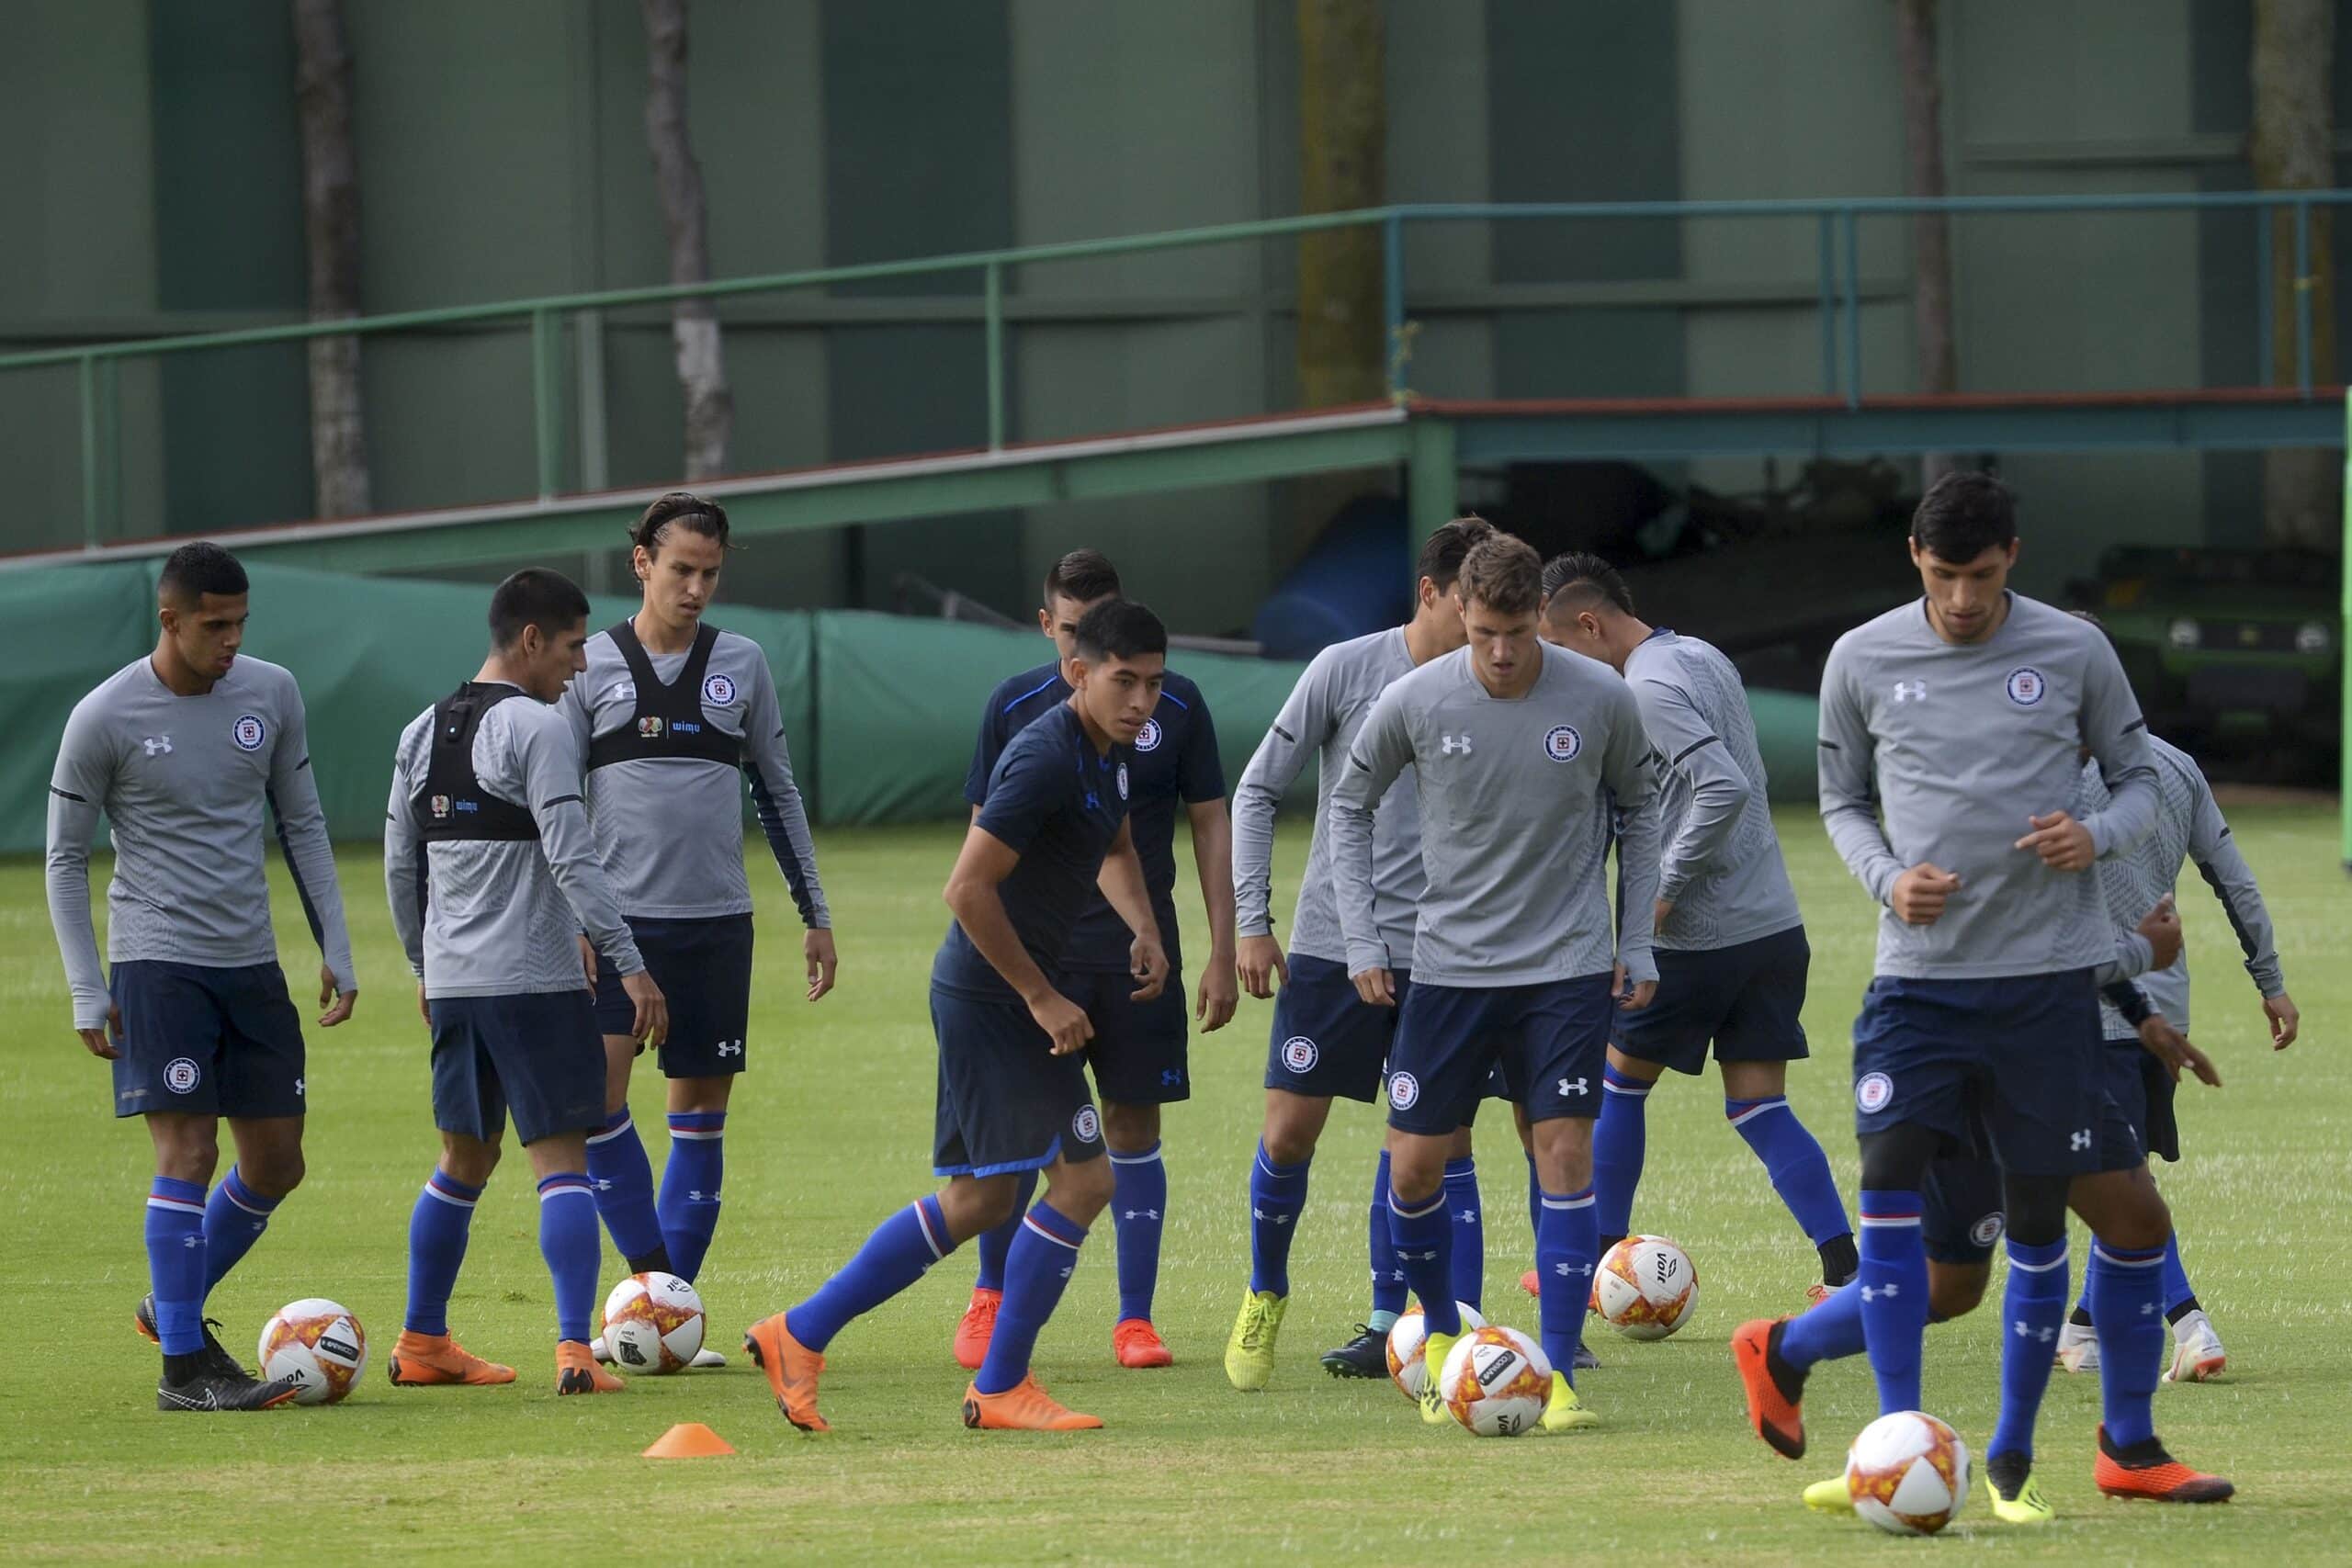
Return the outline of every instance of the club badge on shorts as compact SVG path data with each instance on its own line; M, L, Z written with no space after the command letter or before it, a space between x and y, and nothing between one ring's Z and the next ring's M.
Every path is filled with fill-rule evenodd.
M1865 1113L1874 1113L1885 1108L1891 1101L1894 1090L1891 1077L1883 1071L1871 1071L1858 1079L1855 1088L1855 1098L1858 1108Z
M1285 1040L1282 1047L1281 1059L1285 1068L1293 1074L1303 1075L1312 1070L1319 1059L1319 1049L1312 1040L1303 1035L1295 1035Z
M1074 1115L1071 1125L1074 1139L1080 1144L1091 1144L1098 1140L1100 1133L1100 1118L1095 1107L1090 1104L1081 1107Z
M1389 1081L1389 1099L1392 1109L1398 1111L1408 1110L1419 1100L1419 1087L1416 1078L1411 1073L1399 1071L1391 1075Z

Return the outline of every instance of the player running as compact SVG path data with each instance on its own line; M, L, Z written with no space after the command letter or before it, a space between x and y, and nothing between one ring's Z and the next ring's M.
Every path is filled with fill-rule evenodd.
M1331 868L1351 976L1366 1003L1396 1006L1395 963L1378 922L1374 851L1377 805L1407 765L1414 766L1427 886L1390 1063L1390 1228L1396 1258L1426 1313L1429 1378L1423 1419L1444 1420L1437 1373L1462 1327L1452 1293L1443 1164L1453 1135L1498 1064L1509 1098L1526 1111L1542 1190L1538 1247L1543 1346L1555 1371L1544 1427L1559 1432L1597 1423L1572 1386L1572 1367L1598 1253L1591 1181L1592 1136L1612 1011L1649 1005L1658 979L1651 953L1659 832L1641 712L1626 684L1598 664L1539 640L1540 560L1525 543L1498 536L1471 549L1455 582L1469 646L1399 677L1375 699L1329 800ZM1613 796L1622 844L1614 932L1606 869L1610 823L1602 792Z
M2095 1470L2103 1489L2197 1501L2210 1482L2171 1461L2152 1427L2168 1212L2143 1168L2102 1169L2103 1069L2095 973L2112 949L2098 880L2080 874L2143 836L2157 811L2156 778L2142 718L2113 652L2094 627L2006 589L2018 546L2010 495L1985 474L1951 474L1931 488L1914 514L1910 550L1926 594L1841 637L1824 671L1818 752L1822 814L1839 853L1884 909L1875 974L1855 1028L1854 1067L1861 1158L1860 1311L1883 1414L1917 1408L1928 1283L1920 1223L1921 1183L1937 1154L1971 1133L1972 1102L2004 1172L2010 1269L2003 1319L2039 1342L2053 1342L2066 1309L2065 1214L2070 1200L2096 1236L2088 1285L2094 1318L2119 1326L2101 1371L2106 1415ZM2050 1357L2011 1354L2003 1359L2003 1419L1988 1446L1985 1474L2001 1498L2019 1500L2030 1478L2032 1417L2050 1371ZM2104 811L2079 820L2067 810L2086 745L2113 798Z
M322 957L319 1025L333 1028L351 1017L358 990L326 825L310 767L304 704L288 670L240 653L249 613L249 581L240 563L220 546L192 542L171 552L159 577L156 648L96 686L75 705L65 726L49 792L46 893L82 1044L111 1066L116 1115L144 1117L156 1159L144 1222L152 1292L135 1312L136 1327L163 1350L159 1411L254 1410L284 1404L299 1391L297 1380L257 1381L220 1345L203 1314L208 1294L251 1248L304 1174L305 1042L277 955L264 863L263 817L266 806ZM107 894L109 976L100 964L89 906L88 852L101 811L111 823L117 861ZM224 1116L237 1152L231 1172L208 1198Z
M638 951L595 851L570 725L553 706L583 668L588 600L572 582L553 571L526 568L498 584L490 603L491 649L476 676L407 725L397 748L385 829L385 877L394 929L420 981L419 1004L432 1032L432 1100L443 1152L411 1215L407 1312L390 1361L390 1381L400 1386L511 1383L514 1370L475 1358L450 1338L446 1309L465 1254L472 1212L497 1163L509 1111L538 1185L540 1247L555 1285L557 1393L616 1393L624 1383L597 1366L589 1344L600 1253L596 1210L586 1168L585 1135L603 1125L605 1069L589 987L599 953L634 1004L633 1030L658 1048L666 1035L666 1000Z
M816 1404L825 1349L844 1325L903 1291L961 1243L1002 1223L1028 1179L1042 1170L1046 1191L1023 1216L1005 1263L1003 1296L985 1357L963 1399L964 1424L980 1429L1072 1430L1100 1427L1100 1419L1062 1407L1035 1380L1029 1363L1036 1337L1065 1289L1090 1224L1114 1195L1098 1116L1079 1058L1095 1030L1058 977L1080 917L1098 887L1130 927L1135 1002L1150 1002L1170 976L1129 818L1136 739L1159 706L1167 635L1144 606L1115 599L1094 605L1073 627L1072 695L1013 736L998 762L944 894L955 917L932 969L931 1010L938 1048L934 1170L947 1184L887 1220L815 1295L755 1325L745 1339L789 1422L808 1432L829 1429Z
M724 1128L732 1084L745 1067L753 947L752 901L744 864L741 801L748 785L761 827L807 930L802 945L809 1002L832 989L838 960L806 814L793 778L774 679L761 645L706 622L728 550L729 520L723 508L684 491L654 501L631 531L633 567L643 587L639 611L587 641L585 672L571 683L560 705L584 760L586 802L601 860L617 892L639 952L670 1006L669 1036L659 1055L667 1086L669 1155L657 1203L648 1158L627 1104L633 1058L641 1048L632 1001L609 966L598 973L595 1005L607 1066L604 1125L588 1138L588 1168L603 1219L632 1273L659 1270L695 1279L719 1219ZM724 1358L707 1348L694 1364L724 1366Z
M1132 742L1130 826L1172 978L1146 1000L1134 1000L1127 924L1102 897L1087 897L1060 960L1059 985L1088 1015L1094 1032L1085 1055L1102 1100L1102 1131L1113 1175L1118 1298L1112 1339L1117 1365L1129 1368L1165 1367L1173 1359L1151 1319L1170 1196L1160 1149L1161 1106L1190 1098L1186 1007L1174 897L1173 834L1177 806L1183 804L1210 931L1211 948L1193 1008L1204 1033L1229 1021L1237 1003L1230 823L1214 722L1196 685L1170 670L1154 707ZM1069 702L1076 626L1091 609L1120 594L1118 573L1100 552L1082 548L1060 558L1046 577L1038 626L1056 644L1057 658L1001 682L984 710L965 793L978 821L997 761L1014 735ZM1008 1220L980 1236L976 1283L952 1347L959 1366L980 1368L1002 1299L1005 1263L1036 1180L1025 1173Z
M1631 1232L1630 1213L1645 1160L1646 1097L1666 1069L1698 1076L1711 1047L1724 1081L1725 1116L1764 1167L1774 1189L1818 1252L1823 1277L1815 1299L1854 1277L1858 1248L1824 1151L1786 1100L1787 1064L1810 1055L1801 1021L1811 952L1771 820L1762 757L1743 685L1733 663L1711 645L1641 621L1621 576L1599 557L1575 553L1546 564L1545 639L1614 667L1633 689L1659 772L1661 836L1666 842L1655 915L1660 990L1652 1006L1621 1015L1609 1053L1592 1161L1601 1254Z
M1240 982L1253 998L1276 998L1268 1053L1264 1120L1249 1181L1252 1272L1225 1353L1227 1377L1237 1390L1260 1391L1270 1382L1289 1292L1287 1261L1306 1201L1310 1163L1335 1095L1371 1104L1379 1097L1398 1009L1363 1002L1348 976L1347 950L1333 899L1326 810L1350 746L1377 695L1395 679L1463 646L1465 636L1453 590L1464 557L1496 531L1474 516L1448 523L1425 540L1417 563L1416 612L1405 626L1327 647L1310 662L1242 774L1234 795L1234 886L1241 935L1238 950ZM1410 957L1424 881L1413 779L1408 769L1378 802L1373 851L1374 917L1387 951ZM1388 1237L1389 1151L1384 1147L1376 1168L1368 1221L1372 1309L1351 1340L1323 1354L1322 1364L1336 1377L1385 1377L1386 1336L1406 1305L1406 1286ZM1318 765L1316 823L1296 905L1287 961L1272 931L1271 883L1275 813L1280 800L1310 758ZM1483 1234L1469 1128L1455 1134L1445 1165L1454 1299L1478 1304L1484 1269ZM1409 995L1410 972L1401 965L1391 972L1397 996Z

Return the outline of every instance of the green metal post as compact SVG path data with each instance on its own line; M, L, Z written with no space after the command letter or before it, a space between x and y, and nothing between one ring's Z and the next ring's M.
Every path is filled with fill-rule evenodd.
M579 432L579 483L582 491L600 491L609 486L608 438L604 349L604 314L598 310L582 310L574 318Z
M1449 418L1418 413L1410 419L1407 478L1409 527L1406 560L1415 560L1424 538L1455 516L1458 503L1458 461L1455 426Z
M555 309L542 308L532 310L532 374L538 492L540 500L552 499L561 488L561 400L560 396L561 319Z
M1845 344L1847 377L1845 398L1848 408L1859 408L1861 396L1861 324L1859 299L1859 221L1857 213L1850 208L1839 214L1843 224L1844 301L1847 338Z
M987 387L987 423L989 450L1001 451L1005 439L1005 392L1003 376L1003 318L1001 265L992 260L984 266L984 325Z
M1817 303L1824 397L1835 397L1838 392L1838 337L1833 217L1826 211L1817 217L1818 294Z
M96 429L98 519L101 531L107 537L122 536L121 405L119 392L119 361L109 356L96 359Z
M1386 348L1387 389L1391 400L1402 406L1409 397L1408 368L1409 353L1406 314L1406 259L1403 217L1392 211L1383 223L1385 343Z
M102 541L98 484L99 467L96 360L86 354L77 363L77 383L80 404L83 524L85 547L95 549Z
M2312 394L2312 276L2310 221L2310 203L2300 199L2294 205L2295 232L2295 300L2297 386L2301 396L2307 400Z

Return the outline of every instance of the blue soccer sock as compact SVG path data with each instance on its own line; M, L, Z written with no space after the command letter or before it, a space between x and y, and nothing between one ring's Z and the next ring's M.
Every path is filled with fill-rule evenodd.
M936 1195L927 1195L883 1222L870 1235L859 1251L808 1299L787 1310L786 1324L793 1337L811 1350L821 1352L846 1324L905 1290L956 1247Z
M467 1249L470 1222L483 1189L467 1184L436 1168L428 1178L413 1212L409 1233L408 1295L403 1327L410 1332L433 1337L447 1335L447 1308Z
M1306 1203L1311 1158L1290 1166L1272 1163L1261 1142L1254 1157L1249 1185L1250 1211L1251 1262L1250 1291L1286 1297L1290 1290L1287 1265L1298 1219Z
M1023 1214L1032 1202L1038 1181L1038 1173L1035 1169L1021 1172L1012 1216L1001 1224L978 1236L978 1266L974 1289L1001 1292L1004 1287L1004 1270L1010 1248L1022 1225Z
M1545 1357L1573 1385L1575 1355L1589 1300L1600 1235L1594 1188L1588 1186L1576 1192L1566 1194L1544 1193L1536 1251L1540 1287L1540 1331Z
M1842 1359L1864 1352L1865 1347L1860 1292L1858 1286L1849 1284L1787 1322L1782 1329L1778 1353L1793 1367L1804 1370L1825 1361Z
M539 1247L553 1280L559 1340L588 1344L596 1299L601 1246L594 1192L585 1173L565 1172L548 1176L537 1184L540 1201Z
M635 1269L639 1262L664 1250L662 1227L657 1212L650 1161L628 1109L625 1107L609 1114L602 1130L588 1136L586 1154L587 1175L593 1185L593 1201L622 1258Z
M280 1199L262 1196L247 1187L234 1166L207 1201L203 1224L206 1262L205 1294L208 1298L213 1289L251 1249L266 1228Z
M1592 1160L1597 1235L1620 1237L1632 1234L1630 1213L1645 1160L1645 1100L1655 1085L1605 1066L1602 1100L1594 1133Z
M1112 1206L1114 1227L1120 1320L1150 1320L1158 1275L1168 1193L1168 1181L1159 1142L1156 1141L1146 1150L1130 1153L1109 1152L1114 1184Z
M1867 1352L1878 1387L1881 1415L1919 1408L1924 1333L1928 1314L1928 1273L1917 1192L1896 1190L1865 1190L1860 1193L1860 1292Z
M2166 1330L2163 1312L2163 1248L2131 1249L2111 1247L2095 1239L2088 1270L2090 1308L2099 1342L2099 1365L2105 1428L2118 1447L2128 1447L2154 1437L2152 1399L2160 1377Z
M206 1190L203 1185L158 1175L153 1179L145 1210L144 1235L149 1261L158 1337L165 1356L192 1354L204 1348L202 1319L207 1280Z
M1798 1119L1783 1096L1757 1100L1725 1100L1725 1115L1765 1168L1774 1189L1815 1247L1852 1232L1822 1146Z
M1445 1194L1442 1183L1436 1191L1416 1205L1408 1205L1391 1190L1388 1199L1388 1217L1392 1251L1411 1292L1420 1301L1428 1332L1459 1334L1462 1321L1452 1292L1450 1256L1452 1236Z
M982 1394L1001 1393L1019 1384L1028 1374L1035 1340L1063 1294L1088 1230L1057 1212L1048 1200L1037 1202L1027 1213L1007 1258L1005 1294L985 1359L974 1380L974 1388Z
M1482 1209L1475 1158L1464 1156L1446 1160L1443 1179L1452 1238L1450 1267L1452 1286L1456 1301L1482 1309L1485 1258Z
M2196 1295L2179 1257L2177 1232L2167 1237L2163 1268L2163 1301L2167 1320L2176 1320L2184 1309L2196 1303Z
M1391 1156L1385 1147L1378 1156L1369 1213L1368 1247L1372 1291L1372 1309L1366 1324L1372 1331L1385 1335L1406 1308L1408 1292L1404 1271L1397 1262L1388 1218Z
M670 1145L657 1207L661 1230L674 1273L691 1282L698 1275L714 1235L721 1208L726 1111L668 1113Z
M2067 1309L2067 1247L2063 1235L2055 1242L2036 1246L2011 1237L2006 1245L2009 1266L2003 1307L2004 1326L1999 1416L1985 1457L2014 1453L2031 1462L2036 1419L2052 1371L2055 1341Z

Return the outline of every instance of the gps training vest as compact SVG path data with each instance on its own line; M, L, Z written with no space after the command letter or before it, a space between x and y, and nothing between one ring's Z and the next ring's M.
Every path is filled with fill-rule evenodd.
M664 684L657 679L650 660L629 620L625 619L608 631L630 672L636 696L633 720L591 740L585 763L589 771L621 761L653 759L680 759L710 761L741 768L742 741L708 721L702 705L707 669L718 633L713 626L702 624L674 682Z
M541 835L529 809L490 794L481 785L473 761L474 740L484 716L500 702L526 695L512 685L468 682L434 708L434 730L424 788L412 797L411 807L421 838L426 841L482 840L537 840Z

